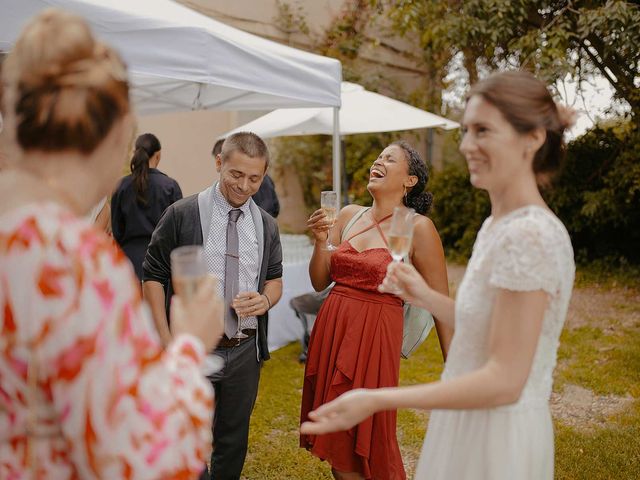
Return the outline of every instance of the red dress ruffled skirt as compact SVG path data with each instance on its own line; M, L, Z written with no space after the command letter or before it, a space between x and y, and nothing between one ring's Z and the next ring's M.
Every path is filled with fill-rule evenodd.
M302 397L301 422L307 421L309 412L352 389L398 386L399 366L403 332L403 310L401 300L396 296L379 293L377 289L386 274L387 265L392 259L386 248L374 248L359 252L346 240L331 256L331 275L336 284L322 306L314 325L309 344ZM358 472L367 479L384 480L405 480L406 476L396 436L396 411L386 411L375 414L350 430L319 436L301 435L300 444L316 456L329 462L339 472Z

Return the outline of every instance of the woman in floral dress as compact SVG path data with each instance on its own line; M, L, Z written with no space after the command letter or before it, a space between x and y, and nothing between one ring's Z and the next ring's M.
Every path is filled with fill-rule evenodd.
M215 298L213 281L208 281L190 304L174 303L174 339L164 352L149 315L141 300L134 272L125 255L111 247L110 239L84 219L89 210L115 186L133 134L126 69L114 50L96 41L82 18L56 10L47 10L28 23L3 66L5 132L16 144L19 155L0 176L0 478L14 480L26 478L58 479L195 478L202 468L211 444L212 391L208 381L199 373L207 350L213 347L222 329L220 302Z

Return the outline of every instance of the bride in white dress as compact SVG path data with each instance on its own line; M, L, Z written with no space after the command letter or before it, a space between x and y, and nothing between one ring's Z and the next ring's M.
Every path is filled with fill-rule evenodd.
M430 384L385 389L352 391L310 413L311 421L302 426L302 432L317 434L350 428L376 411L401 408L433 409L415 478L451 480L549 480L553 478L554 460L553 428L548 404L560 335L568 308L575 272L572 247L565 227L547 207L538 189L538 181L549 177L559 165L563 148L563 132L572 122L571 111L555 103L544 85L527 72L505 72L495 74L471 88L463 120L464 135L460 147L469 167L471 183L489 193L492 211L477 236L472 255L455 301L431 289L411 265L391 264L381 291L399 290L403 299L429 310L439 319L454 327L455 331L442 379Z

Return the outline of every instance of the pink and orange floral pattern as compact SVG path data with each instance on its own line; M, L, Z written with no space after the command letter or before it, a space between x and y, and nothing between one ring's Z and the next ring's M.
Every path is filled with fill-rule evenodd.
M0 218L0 479L12 480L33 478L34 468L41 479L194 479L203 467L211 446L211 418L213 411L213 396L209 382L199 373L205 354L202 343L194 337L185 335L175 339L166 351L162 350L131 266L121 252L113 248L109 238L54 203L27 205ZM37 382L36 398L28 387L28 367L31 361Z

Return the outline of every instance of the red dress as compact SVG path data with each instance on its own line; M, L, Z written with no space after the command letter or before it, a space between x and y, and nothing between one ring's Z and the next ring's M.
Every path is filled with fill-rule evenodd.
M306 421L309 412L350 390L359 388L397 387L399 379L399 366L403 332L403 310L401 300L396 296L380 293L376 290L385 277L388 263L393 259L386 248L373 248L359 252L346 240L331 256L331 276L336 284L322 306L314 325L309 344L302 397L301 422ZM406 476L396 436L396 411L386 411L375 414L350 430L318 436L301 435L300 444L318 457L329 462L334 469L343 472L358 472L367 479L384 480L405 480Z

